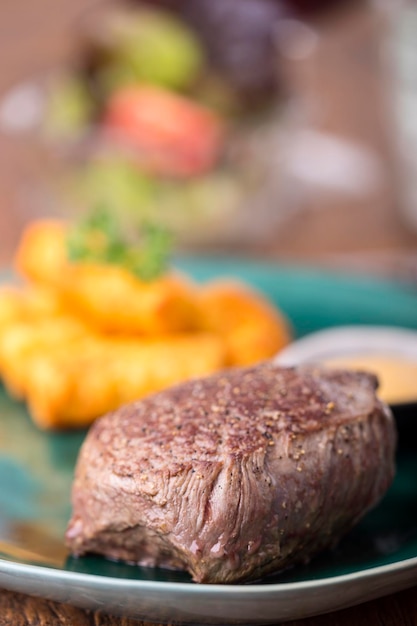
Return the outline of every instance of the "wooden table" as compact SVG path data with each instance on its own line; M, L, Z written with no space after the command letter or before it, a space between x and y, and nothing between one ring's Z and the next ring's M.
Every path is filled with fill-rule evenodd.
M342 268L416 279L417 235L407 229L401 214L393 173L395 169L387 129L382 118L374 113L381 97L381 84L375 77L375 60L366 45L375 28L375 23L367 10L355 9L341 16L334 15L321 25L321 43L311 61L299 60L292 63L293 89L315 102L317 111L325 98L327 115L315 120L317 128L326 132L340 134L353 140L366 140L382 157L388 184L377 190L372 198L335 197L328 194L312 194L304 197L302 210L298 211L295 219L287 223L262 242L242 246L241 250L251 255L329 265ZM3 0L0 4L0 95L18 82L77 58L79 52L76 28L77 20L88 10L104 6L107 2L95 0L33 0L29 3L24 0ZM33 202L27 203L27 195L32 193L42 165L38 147L25 137L1 132L0 140L0 263L8 264L24 224L33 216ZM27 626L59 625L132 626L141 622L94 613L4 590L0 592L0 625ZM367 626L372 623L387 626L411 626L417 623L417 587L330 615L291 622L295 626Z

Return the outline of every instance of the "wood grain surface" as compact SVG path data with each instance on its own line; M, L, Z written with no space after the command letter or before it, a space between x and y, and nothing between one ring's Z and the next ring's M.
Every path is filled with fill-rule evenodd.
M145 622L126 618L107 615L101 612L89 612L70 606L7 591L0 591L0 626L152 626L150 622ZM415 626L417 622L417 589L413 588L393 595L386 596L381 599L333 613L300 620L282 623L282 626Z

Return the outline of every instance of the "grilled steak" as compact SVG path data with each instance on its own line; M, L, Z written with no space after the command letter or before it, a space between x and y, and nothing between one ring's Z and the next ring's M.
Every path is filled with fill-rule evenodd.
M282 368L268 362L255 367L232 370L207 378L187 382L120 409L98 420L92 427L80 452L73 489L73 515L67 531L67 543L74 555L93 552L139 564L186 569L196 582L223 583L252 580L308 559L317 552L332 545L382 497L393 479L396 435L391 412L374 396L378 381L370 374L309 368Z

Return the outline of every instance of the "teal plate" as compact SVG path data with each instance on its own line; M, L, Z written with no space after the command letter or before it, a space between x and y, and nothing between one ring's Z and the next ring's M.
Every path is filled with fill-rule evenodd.
M324 553L309 564L249 585L196 585L183 573L125 565L94 557L75 559L69 556L63 544L63 535L70 513L70 490L75 461L86 432L43 433L32 424L23 405L15 402L0 387L0 586L84 607L151 621L193 624L265 624L305 617L342 608L414 585L417 579L417 454L410 442L415 440L415 406L399 407L397 415L399 430L398 469L395 481L384 499L333 551ZM202 281L223 275L243 279L263 292L285 312L292 323L297 336L335 325L364 324L389 325L417 329L417 291L411 287L372 279L246 261L198 258L179 261L178 266Z

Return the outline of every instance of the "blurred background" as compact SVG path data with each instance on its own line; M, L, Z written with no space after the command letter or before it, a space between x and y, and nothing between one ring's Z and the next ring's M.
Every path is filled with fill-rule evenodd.
M134 1L98 0L1 0L0 13L0 263L8 264L22 230L29 219L51 215L74 219L100 206L113 211L128 223L132 216L161 223L173 231L178 252L213 254L225 253L373 272L417 280L417 54L417 8L411 3L389 0L191 0Z

